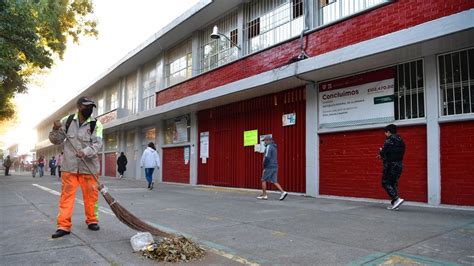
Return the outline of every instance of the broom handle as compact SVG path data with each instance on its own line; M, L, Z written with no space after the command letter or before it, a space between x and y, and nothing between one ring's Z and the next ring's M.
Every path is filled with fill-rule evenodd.
M93 177L97 183L99 188L102 186L98 178L95 173L92 172L92 171L84 159L85 158L80 157L81 160L84 164L89 172ZM58 129L65 135L66 139L73 148L77 155L78 150L77 149L73 144L70 139L67 135L62 128Z

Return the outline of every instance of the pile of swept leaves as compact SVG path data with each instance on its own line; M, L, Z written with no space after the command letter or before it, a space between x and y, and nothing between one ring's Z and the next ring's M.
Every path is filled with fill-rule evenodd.
M183 236L177 236L172 238L163 238L160 242L152 244L144 251L143 250L143 255L148 258L162 262L186 262L198 260L202 258L205 254L205 250L195 243L188 239Z

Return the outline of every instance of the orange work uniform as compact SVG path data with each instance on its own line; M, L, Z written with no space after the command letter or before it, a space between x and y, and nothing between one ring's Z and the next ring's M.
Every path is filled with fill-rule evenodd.
M62 163L62 173L61 177L62 183L62 189L59 204L59 212L57 218L57 228L66 231L70 232L72 227L72 218L76 193L78 186L80 186L82 191L87 225L94 224L98 224L98 194L97 183L82 160L76 157L76 150L81 150L85 155L84 160L93 173L99 173L100 166L98 154L102 147L102 135L103 127L101 123L95 119L89 117L84 123L79 124L78 114L75 113L67 129L67 121L69 117L67 116L61 120L62 127L62 131L54 130L50 133L49 138L52 143L58 145L64 142L64 159ZM66 136L64 132L66 132L69 140L65 142ZM91 127L91 123L95 123L95 127Z
M86 218L86 224L98 224L98 195L97 184L92 175L63 172L62 175L62 189L59 204L59 212L57 218L57 228L66 231L71 231L72 223L71 219L73 213L75 197L78 185L80 186L82 191Z

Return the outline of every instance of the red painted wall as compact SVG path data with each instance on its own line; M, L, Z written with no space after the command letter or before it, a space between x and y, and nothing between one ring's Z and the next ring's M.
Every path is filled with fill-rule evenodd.
M441 198L441 202L445 204L464 205L474 205L474 121L465 122L441 124Z
M375 158L385 139L382 129L324 134L320 134L320 194L327 195L383 199L389 199L381 185L382 162ZM425 126L399 128L399 132L406 144L406 154L404 160L404 169L400 181L400 196L410 201L427 202L427 161L426 130Z
M305 111L305 88L300 88L275 94L268 95L199 112L198 117L199 133L208 131L210 140L209 147L209 157L205 165L199 158L198 167L198 183L202 184L235 187L261 189L261 179L263 154L254 152L254 147L243 147L243 133L247 130L258 129L258 135L272 134L278 147L279 174L279 182L285 190L304 193L306 188L305 177L305 126L306 122ZM282 114L296 113L296 125L282 127Z
M184 157L184 147L178 147L174 148L163 148L163 182L172 182L190 184L190 163L185 164Z
M307 38L307 53L311 56L319 55L340 48L404 29L432 20L466 10L474 7L474 0L454 0L450 1L442 0L423 1L417 0L400 0L382 7L341 22L310 34ZM192 79L157 93L156 102L157 106L229 83L267 71L286 64L289 59L299 54L299 40L294 40L261 52Z
M105 156L105 176L114 177L116 176L117 171L117 167L116 163L117 159L115 151L111 153L106 153Z

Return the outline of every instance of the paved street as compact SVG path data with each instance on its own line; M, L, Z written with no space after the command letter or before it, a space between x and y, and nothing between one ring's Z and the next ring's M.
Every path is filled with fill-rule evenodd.
M160 184L152 191L144 190L145 182L127 180L105 179L104 183L109 187L111 194L136 215L160 228L194 238L209 250L208 255L201 261L192 264L238 265L242 264L358 265L362 264L373 265L387 264L406 265L474 265L474 210L457 210L407 205L397 212L386 211L385 204L378 202L358 202L335 199L309 198L292 194L283 202L277 201L278 195L272 194L269 201L256 201L257 191ZM54 241L50 236L55 230L55 221L60 184L57 178L46 176L42 178L15 175L8 177L0 176L0 265L58 264L119 265L153 264L153 262L133 253L129 241L134 232L123 225L114 217L105 201L100 197L100 231L94 233L85 227L83 207L76 200L73 234ZM82 197L79 189L77 199Z

